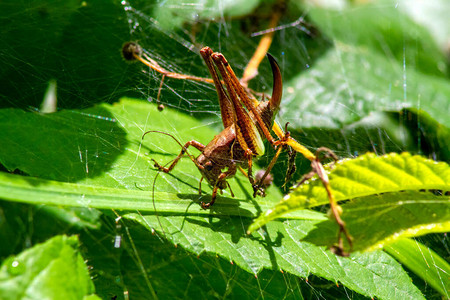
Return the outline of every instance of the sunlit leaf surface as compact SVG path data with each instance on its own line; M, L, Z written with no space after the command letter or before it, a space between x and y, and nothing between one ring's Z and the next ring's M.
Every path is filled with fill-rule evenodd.
M363 155L355 159L338 162L334 169L330 171L330 184L337 201L348 200L352 201L343 205L343 217L351 234L355 238L354 250L365 250L383 247L384 244L406 236L414 236L434 232L447 232L450 227L450 197L444 194L450 189L450 167L445 163L439 163L406 153L400 154L394 153L380 157L370 154ZM253 231L270 221L276 218L282 217L284 213L326 204L328 199L321 182L316 178L307 182L284 197L282 201L259 217L250 227L248 231ZM329 221L319 225L306 240L315 242L316 244L332 246L335 241L337 226L334 222Z

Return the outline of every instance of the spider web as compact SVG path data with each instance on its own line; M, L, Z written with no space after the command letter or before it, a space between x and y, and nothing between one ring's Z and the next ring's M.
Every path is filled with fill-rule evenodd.
M165 1L161 3L123 2L112 9L93 13L96 4L83 2L67 23L101 27L105 36L69 25L65 30L66 38L56 51L46 54L57 61L32 55L33 60L23 59L16 48L17 42L6 41L2 61L7 67L1 77L10 85L2 90L2 106L38 110L48 81L57 77L58 93L58 108L66 110L66 115L57 118L56 125L78 122L79 113L86 123L78 129L83 139L73 141L78 159L85 167L78 173L65 172L63 180L131 189L153 190L154 172L136 173L138 161L148 149L136 153L135 158L121 164L127 166L122 175L112 181L101 178L102 153L112 148L119 154L122 150L119 140L124 139L124 132L106 133L119 122L135 123L141 132L152 127L150 112L143 126L130 115L118 120L106 110L78 110L91 107L93 103L116 102L121 96L132 96L156 103L162 75L139 64L124 64L120 59L118 50L123 43L130 40L138 42L145 53L169 71L205 77L210 77L197 52L206 45L225 55L240 77L258 44L259 38L270 17L271 5L254 10L258 3L242 7L224 2L205 8L194 2ZM434 76L447 76L446 64L441 62L430 62L420 58L425 49L409 47L407 33L402 38L401 64L384 34L377 35L379 52L372 60L354 62L355 66L383 63L380 59L388 58L387 63L402 77L391 80L391 91L380 109L362 102L361 97L379 97L364 80L355 81L369 91L363 94L354 84L351 56L372 47L369 41L354 42L359 46L348 50L349 45L360 37L350 31L342 34L331 21L327 32L322 32L312 24L321 16L310 17L312 8L294 9L286 12L276 30L271 52L278 59L285 83L284 97L279 116L280 124L290 122L293 134L313 151L321 146L327 146L341 157L352 157L370 150L379 154L408 150L442 160L449 158L422 126L423 118L402 113L401 107L412 101L419 108L428 105L420 98L409 101L410 96L424 91L415 89L410 83L413 76L406 68L416 68ZM103 297L143 295L150 297L201 297L292 298L320 299L341 298L356 299L364 297L335 283L311 275L305 278L265 269L256 276L238 267L224 258L205 254L198 255L168 242L160 232L152 235L137 221L123 220L127 212L111 211L95 218L75 209L56 213L68 219L75 216L88 224L79 232L70 221L60 223L57 229L34 233L49 225L46 218L55 214L52 209L23 206L12 207L5 206L4 211L20 211L23 218L17 224L22 230L19 249L43 239L55 232L77 233L81 236L97 289L105 291ZM164 106L200 120L198 140L206 144L203 128L213 128L217 134L222 127L215 88L211 84L165 78L159 99ZM156 183L156 192L187 192L198 185L198 171L182 167L173 175L161 174ZM53 24L61 24L72 8L37 4L29 10L44 18L49 14L54 23L43 29L51 33ZM270 93L272 81L269 65L263 60L257 77L249 83L254 91ZM434 28L435 22L420 17L414 4L384 2L374 5L377 11L387 11L398 5L420 23ZM419 239L445 258L450 256L448 238L445 234L429 236ZM274 169L275 186L281 187L288 162L286 155L282 155ZM150 143L170 161L180 150L165 148L167 144L158 137ZM170 120L170 132L183 143L193 137L186 137L178 118ZM430 296L435 292L411 272L415 285ZM308 162L299 158L295 181L309 168ZM21 13L17 19L30 21L23 26L31 31L38 21ZM71 51L74 41L85 35L90 36L88 43ZM446 42L441 30L434 30L439 33L434 42L443 48ZM258 161L260 167L267 165L274 153L270 152ZM31 88L26 89L11 83L25 79ZM111 43L117 52L105 51L101 45ZM36 42L37 53L42 53L48 45ZM330 96L324 96L330 86L339 88ZM405 130L406 126L422 129L420 134ZM322 75L327 66L336 76ZM335 106L324 103L320 99L333 99ZM96 61L101 68L92 69L90 61ZM437 112L432 116L441 122L443 115ZM71 62L69 58L82 56L84 60ZM64 170L73 170L76 164L64 166ZM16 37L23 47L31 44ZM110 27L115 22L128 25ZM313 92L319 87L326 87L322 92ZM107 164L111 168L115 163L112 158ZM448 114L448 103L441 113ZM97 151L89 153L92 143ZM395 124L395 130L390 130L388 124ZM384 71L374 68L371 72L378 73ZM396 103L386 103L395 97ZM299 98L305 101L295 105ZM10 72L12 67L21 71ZM21 170L29 175L33 171ZM338 40L339 34L346 36Z
M250 39L242 37L243 31L234 29L240 24L231 18L223 18L226 8L222 8L217 15L222 17L216 22L205 21L199 16L197 21L191 27L198 27L193 29L188 26L182 31L175 31L164 28L163 20L145 14L137 8L123 2L124 8L127 13L132 37L144 47L144 51L169 71L208 77L206 71L197 68L202 65L197 53L202 46L207 45L218 51L225 53L230 52L234 54L229 60L231 65L238 69L241 74L252 53L245 50L254 49L257 45L257 39ZM216 101L215 92L211 85L193 82L184 82L180 83L175 80L166 79L162 88L159 100L167 106L188 112L199 118L204 118L209 125L217 125L220 129L221 123L218 114L219 109ZM288 65L298 65L305 71L313 64L316 58L314 54L309 51L307 39L312 38L311 30L305 27L310 24L300 22L304 16L299 18L279 27L272 51L281 53L281 65L284 71L283 75L288 78L295 75L290 74ZM404 138L392 138L391 133L374 125L372 130L366 128L363 134L366 143L360 147L358 134L343 133L344 138L349 140L345 148L339 145L329 147L342 156L356 155L364 151L366 147L375 152L386 153L393 151L401 151L408 147ZM144 76L139 86L145 86L144 90L140 89L141 94L150 101L156 101L162 75L150 70L144 70ZM309 132L305 130L302 140L308 146L313 149L319 145L324 145L331 146L327 142L329 133L322 130L313 128ZM260 75L252 87L258 91L270 90L270 72L261 65ZM331 297L321 289L317 290L306 280L302 285L302 293L310 293L311 298ZM185 8L185 4L167 4L166 8L176 16L178 11ZM282 157L275 171L276 177L282 178L280 170L286 170L286 157ZM339 297L353 298L354 294L345 290L338 291ZM315 127L317 123L322 124L316 116L311 121L302 115L299 119L305 119ZM153 29L160 32L157 43L151 38ZM356 113L350 105L341 103L345 110ZM167 38L172 45L168 53L164 45ZM317 47L325 45L330 41L325 40L313 46ZM284 122L288 121L295 124L295 118L288 116ZM406 85L406 70L402 70L404 83ZM341 67L342 71L345 79L345 67ZM262 165L267 165L268 161L263 159ZM406 52L402 60L406 64ZM394 105L385 110L398 108ZM286 285L286 289L292 289L291 285ZM406 86L403 100L406 100ZM365 118L357 112L358 118ZM350 97L355 92L349 90ZM249 285L244 290L252 290ZM260 288L264 284L257 282ZM376 122L369 118L369 122ZM268 281L277 281L272 278ZM260 277L261 282L266 281ZM291 52L293 48L297 50Z

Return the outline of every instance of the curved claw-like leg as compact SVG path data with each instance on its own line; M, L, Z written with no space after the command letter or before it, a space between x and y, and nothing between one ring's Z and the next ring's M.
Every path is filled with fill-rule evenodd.
M214 187L211 198L210 202L203 202L203 201L200 203L202 208L205 209L207 209L212 206L215 202L215 201L217 194L218 188L217 183Z
M215 202L217 194L217 192L220 188L222 185L222 189L224 181L225 183L229 188L229 183L225 180L229 177L233 177L236 172L237 168L236 165L231 165L227 171L220 174L214 186L211 198L211 201L207 203L203 202L201 202L201 206L204 210L212 206ZM230 188L231 193L233 198L235 196L234 195Z

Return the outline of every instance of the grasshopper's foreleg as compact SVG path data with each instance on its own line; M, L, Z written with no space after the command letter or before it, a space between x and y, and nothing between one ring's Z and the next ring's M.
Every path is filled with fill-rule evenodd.
M205 147L204 145L194 140L191 140L184 145L179 155L177 156L169 167L165 167L158 164L153 158L152 160L154 163L154 167L158 168L159 170L163 172L168 173L172 170L186 152L186 151L189 146L193 146L194 147L200 151L203 151Z
M201 202L201 206L203 209L207 209L215 203L215 201L219 187L221 186L220 183L224 181L226 182L226 179L235 175L237 168L238 167L234 164L230 166L226 172L223 172L219 175L217 180L214 186L211 198L211 201L207 203L203 202ZM229 187L228 183L227 184Z

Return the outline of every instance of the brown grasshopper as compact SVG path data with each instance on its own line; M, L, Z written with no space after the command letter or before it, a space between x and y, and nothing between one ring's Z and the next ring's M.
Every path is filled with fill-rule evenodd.
M330 187L328 177L319 158L320 153L325 152L327 157L338 160L332 151L324 147L318 148L315 155L291 137L289 132L284 133L278 124L274 122L274 118L280 106L282 95L282 82L281 73L277 63L271 55L267 54L273 72L273 88L272 95L269 101L259 103L250 92L243 87L225 58L222 54L214 52L208 47L204 47L200 52L210 72L212 79L198 77L169 72L164 69L144 54L146 59L141 57L142 53L140 46L134 43L127 43L124 47L124 58L126 48L129 52L128 56L138 60L167 77L207 82L213 82L217 91L220 107L222 121L225 129L210 142L206 146L197 141L192 140L183 145L180 153L169 167L162 166L153 160L155 167L164 172L168 173L174 168L189 146L193 146L202 153L196 158L189 156L196 165L202 175L199 192L201 192L201 183L204 177L213 188L211 199L208 203L201 202L202 208L206 209L215 203L217 191L230 187L227 180L235 175L237 169L248 169L248 178L254 190L254 197L258 194L264 194L262 183L271 170L283 149L290 147L295 151L299 152L311 161L312 171L303 177L302 182L316 174L321 180L327 192L330 202L332 212L339 226L338 245L334 250L337 254L344 255L341 233L344 233L351 247L353 241L340 217L340 212ZM264 138L268 141L277 151L262 177L256 183L252 171L252 164L253 158L264 154ZM271 127L279 139L275 140L270 133ZM142 138L148 133L153 131L147 131Z

